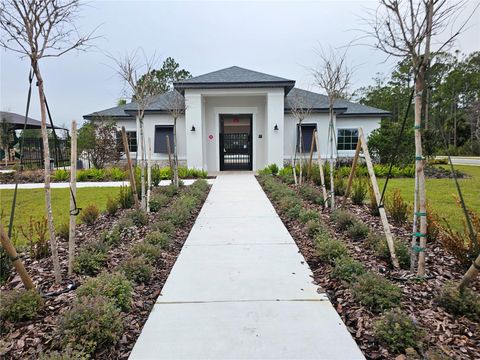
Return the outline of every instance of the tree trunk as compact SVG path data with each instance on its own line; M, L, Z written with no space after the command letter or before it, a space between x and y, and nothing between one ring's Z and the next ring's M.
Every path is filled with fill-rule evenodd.
M51 201L50 174L50 159L48 137L46 122L47 115L44 91L43 79L41 75L38 63L32 61L32 65L36 77L39 95L41 115L41 132L43 145L44 167L44 180L45 202L50 239L50 244L54 269L55 283L60 284L62 280L58 252L58 246L55 234Z
M174 142L173 146L174 152L173 156L174 158L174 183L177 188L179 185L178 163L177 143L177 119L175 116L174 120L173 137Z
M147 212L150 212L150 207L151 187L151 139L149 136L148 141L148 149L147 168L147 189L146 208Z
M329 109L330 117L329 130L329 134L330 140L329 138L330 146L330 162L329 160L330 168L330 205L332 210L336 209L335 208L335 204L334 183L334 160L333 156L334 148L334 137L333 114L333 104L330 104Z
M303 154L303 150L304 152L303 145L303 140L302 127L302 123L303 119L299 121L299 167L299 184L300 186L303 182L303 160L302 162Z
M75 215L76 207L75 199L76 195L76 173L77 151L77 126L76 121L72 121L71 134L71 153L70 176L70 213L69 228L68 263L68 274L70 277L73 273L73 264L75 252L75 241L76 219L76 213Z
M141 184L141 208L146 211L146 198L145 177L145 142L144 131L143 116L142 116L140 117L139 118L140 136L141 148L141 158L140 162L141 180L140 178Z

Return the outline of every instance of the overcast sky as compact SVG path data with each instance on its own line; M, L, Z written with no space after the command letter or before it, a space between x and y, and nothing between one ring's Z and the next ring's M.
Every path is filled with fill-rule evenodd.
M123 85L113 69L113 62L105 54L121 55L141 47L147 55L156 55L160 62L169 55L195 76L235 65L295 80L299 87L314 90L309 68L317 64L316 48L345 45L362 34L358 29L363 26L360 18L377 5L377 1L285 1L281 2L265 1L219 1L215 2L195 1L91 1L82 11L82 16L76 21L80 30L86 32L98 26L97 34L102 36L93 43L97 46L86 52L71 53L61 57L43 60L41 65L45 82L46 93L56 124L65 124L69 127L72 119L83 121L82 115L115 106L117 100L123 96ZM24 114L27 90L28 61L19 59L17 55L0 50L1 64L0 109ZM355 67L352 90L370 83L377 72L388 74L392 68L393 60L386 60L385 55L366 45L351 48L348 55L350 64ZM478 10L468 28L456 42L455 48L467 53L480 49L480 14ZM38 96L35 92L31 110L31 117L39 119ZM480 0L470 0L462 16L466 17Z

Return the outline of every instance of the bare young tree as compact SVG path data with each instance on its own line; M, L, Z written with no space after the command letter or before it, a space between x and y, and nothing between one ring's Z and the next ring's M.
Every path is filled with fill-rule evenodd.
M144 118L145 112L155 99L162 91L156 78L155 71L156 63L155 58L148 58L144 53L140 61L139 50L130 53L121 58L109 57L116 63L116 72L124 82L127 88L128 96L132 98L137 108L137 120L140 132L139 137L140 150L141 158L140 162L141 178L141 207L146 210L146 194L145 179L146 157L146 150L144 130Z
M302 124L304 120L310 116L311 112L311 104L308 100L308 96L306 91L295 89L293 96L289 100L291 111L292 114L297 121L298 131L298 135L295 140L295 153L292 166L296 168L296 164L297 152L299 156L299 173L298 184L301 185L303 181L303 157L305 152L304 145L302 128Z
M49 57L58 57L72 50L78 50L85 49L93 38L93 33L85 35L80 35L75 27L74 22L77 16L81 5L79 0L2 0L0 4L0 27L2 35L0 37L0 46L30 60L30 64L37 81L41 115L41 129L44 155L44 183L46 208L55 278L57 284L61 282L61 274L58 256L58 247L55 234L51 202L50 179L50 156L46 123L47 113L44 89L44 82L40 68L40 60Z
M415 222L420 224L418 233L414 228L413 250L418 254L418 261L417 276L425 276L425 257L427 229L425 177L424 171L425 163L422 146L422 95L425 88L425 76L430 64L432 56L451 44L462 31L465 26L466 22L457 27L444 41L440 41L439 35L443 36L446 29L458 16L466 1L450 2L446 0L381 0L378 8L372 16L372 20L368 20L369 28L367 35L372 36L376 47L388 55L409 60L414 70L415 104L414 111L415 117L416 183L418 180L418 190L415 194L417 207L414 211L419 220ZM419 238L419 245L417 245L417 238Z
M334 118L334 107L335 101L344 97L350 84L352 74L352 70L347 65L347 49L342 52L331 47L328 52L321 50L319 53L320 63L318 67L313 69L313 74L315 79L316 85L323 89L326 93L328 97L329 107L329 126L328 135L329 153L330 175L330 203L332 211L335 207L334 188L334 172L336 157L333 153L336 153L336 138Z
M172 90L166 94L167 98L167 106L169 114L172 116L174 122L173 131L173 178L174 184L177 188L179 185L178 162L177 132L177 124L178 118L184 115L186 110L186 106L185 99L178 91Z

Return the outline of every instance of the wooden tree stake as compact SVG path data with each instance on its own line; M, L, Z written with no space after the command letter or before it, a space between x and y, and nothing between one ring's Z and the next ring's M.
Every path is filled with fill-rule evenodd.
M12 261L12 264L18 273L26 289L30 290L31 289L35 289L35 285L28 274L22 262L19 257L17 252L15 248L12 244L8 236L3 227L3 224L0 223L0 240L3 247L8 255Z
M341 209L344 209L351 187L355 173L358 160L360 154L361 146L360 137L357 142L355 154L352 164L351 170L349 176L346 189L341 207Z
M479 273L480 267L480 256L479 254L465 274L460 282L458 287L460 291L464 290L476 277Z
M167 149L169 162L170 170L170 175L172 183L173 185L174 173L172 160L171 153L170 140L168 135L167 134L166 139Z
M314 132L314 136L315 142L317 149L317 160L319 168L320 178L322 190L323 197L325 202L327 199L327 194L325 184L325 180L322 161L321 159L320 146L320 145L318 137L318 133L315 129Z
M307 178L310 179L311 173L312 164L314 148L315 144L313 135L312 133L311 145L309 157L308 167L307 172ZM314 132L317 130L315 129L312 131Z
M73 265L75 253L75 242L76 220L76 200L75 202L76 194L76 174L77 152L77 123L73 119L71 127L71 153L70 176L70 214L69 225L68 262L68 274L70 277L73 273Z
M147 205L146 203L147 212L150 212L150 205L149 205L151 194L151 151L152 153L151 144L151 139L152 138L148 137L148 149L147 168Z
M380 203L381 197L372 162L370 157L366 140L364 136L363 129L359 127L358 131L359 135L359 139L364 154L367 167L370 178L372 183L372 187L375 195L376 201L379 207L379 212L383 227L391 257L392 263L395 268L399 268L399 263L395 253L394 242L393 237L391 233L390 228L384 207Z
M122 136L124 148L128 166L129 172L131 190L133 195L135 204L135 208L140 208L140 204L138 198L135 179L135 175L134 172L130 155L130 151L129 149L127 136L126 132L125 127L122 126L121 133L122 131Z

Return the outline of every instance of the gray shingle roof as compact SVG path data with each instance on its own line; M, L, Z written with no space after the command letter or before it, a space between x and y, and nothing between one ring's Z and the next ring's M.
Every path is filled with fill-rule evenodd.
M118 118L125 117L129 117L131 116L124 111L127 106L131 104L130 102L129 104L121 105L103 110L98 111L82 116L86 119L91 119L95 117L113 117Z
M304 103L314 111L322 112L323 111L328 111L328 96L297 88L293 88L287 95L285 99L285 110L290 111L295 100L301 104ZM334 102L334 108L339 113L338 117L344 117L356 115L374 115L387 116L391 114L387 111L341 99Z
M25 116L15 113L3 111L0 111L0 120L6 119L7 122L13 125L15 129L23 129L25 120ZM41 122L32 118L28 117L27 120L27 129L41 129ZM47 118L47 128L52 128L49 121ZM66 130L64 128L54 125L56 129Z
M242 87L264 87L268 86L277 87L285 87L287 92L294 86L295 81L255 71L235 66L223 69L187 79L174 83L175 90L183 91L184 89L195 88L207 88Z

